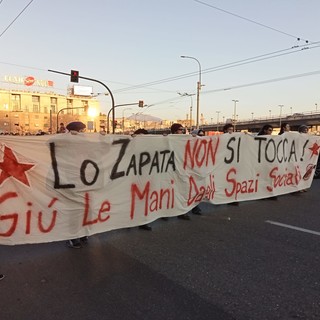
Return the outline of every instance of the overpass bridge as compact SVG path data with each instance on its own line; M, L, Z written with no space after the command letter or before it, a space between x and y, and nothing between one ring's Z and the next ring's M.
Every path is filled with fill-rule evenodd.
M251 132L258 132L264 125L268 124L272 125L276 129L280 129L280 123L289 123L292 131L297 131L300 125L304 124L310 127L311 131L316 132L320 130L320 111L311 111L313 112L298 113L294 113L291 115L283 115L280 119L280 116L270 116L255 118L251 119L239 120L235 123L236 131L240 131L245 130ZM201 126L205 131L221 131L225 123L215 123Z
M309 127L311 132L320 133L320 111L310 111L312 112L299 113L295 113L288 115L276 116L268 116L250 119L238 120L235 125L237 131L259 132L259 131L264 125L268 124L272 125L275 130L280 130L280 123L289 123L292 131L298 131L299 126L303 124ZM224 125L229 122L221 122L217 123L213 123L206 125L200 125L200 128L206 131L218 131L222 132ZM170 128L163 128L161 129L152 129L147 131L152 134L157 134L170 133Z

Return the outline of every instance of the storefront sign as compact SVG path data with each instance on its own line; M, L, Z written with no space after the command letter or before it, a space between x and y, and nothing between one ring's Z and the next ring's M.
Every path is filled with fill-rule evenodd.
M35 77L31 76L25 76L27 77L19 76L13 76L5 75L4 80L6 82L11 83L28 86L28 87L32 86L47 87L52 87L54 86L54 82L51 80L44 80L36 79Z

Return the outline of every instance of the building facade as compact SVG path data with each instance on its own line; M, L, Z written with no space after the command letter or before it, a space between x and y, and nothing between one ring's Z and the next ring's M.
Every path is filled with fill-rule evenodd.
M100 124L100 116L90 116L89 108L95 110L97 115L100 113L100 104L98 100L89 96L62 95L51 92L42 92L19 90L0 89L0 133L5 134L18 134L20 135L35 134L41 131L48 133L55 133L58 127L60 122L66 123L77 120L86 123L90 131L99 130Z

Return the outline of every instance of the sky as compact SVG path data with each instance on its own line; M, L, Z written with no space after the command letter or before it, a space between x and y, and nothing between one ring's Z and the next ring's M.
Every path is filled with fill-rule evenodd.
M185 119L192 106L194 120L196 116L196 91L201 67L201 87L199 109L205 121L209 123L232 118L235 111L239 119L263 118L294 113L315 112L320 106L319 82L320 78L320 31L319 22L320 0L162 0L54 0L0 0L0 88L9 87L4 81L4 75L28 76L55 81L53 91L60 94L66 94L68 86L72 85L68 76L48 72L48 68L67 73L71 70L78 70L81 76L96 79L106 84L113 94L116 105L135 103L142 99L146 106L142 109L137 106L117 107L117 117L140 112L167 120ZM104 95L106 89L98 83L80 80L79 85L91 86L101 102L101 111L107 113L111 106L111 97ZM180 58L184 55L195 58ZM180 96L186 93L193 96Z

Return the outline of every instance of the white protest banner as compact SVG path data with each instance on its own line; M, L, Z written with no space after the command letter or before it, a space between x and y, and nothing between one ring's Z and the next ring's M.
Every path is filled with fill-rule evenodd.
M80 133L75 136L70 133L46 136L2 136L0 142L0 244L12 245L16 244L48 242L75 238L121 228L141 225L163 217L176 216L187 212L202 201L218 204L264 198L297 191L311 186L320 146L320 137L305 134L289 133L278 136L252 136L248 134L238 133L206 137L194 137L190 135L178 135L160 136L152 135L128 136L89 134Z

